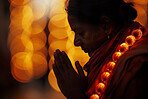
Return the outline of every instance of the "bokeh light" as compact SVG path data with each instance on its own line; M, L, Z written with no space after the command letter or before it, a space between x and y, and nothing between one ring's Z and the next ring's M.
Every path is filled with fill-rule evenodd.
M50 84L52 87L53 88L57 91L60 92L60 90L58 86L57 81L55 75L53 71L53 69L51 69L49 75L48 76L48 80Z
M60 49L61 51L65 51L69 57L72 63L74 69L76 70L75 65L75 61L79 61L82 66L83 67L85 63L89 60L89 58L88 54L84 53L80 47L75 47L73 43L74 41L74 33L71 29L68 22L67 18L67 14L65 10L65 0L9 0L10 4L10 22L9 29L8 42L8 46L10 50L12 58L11 59L11 72L13 77L18 81L24 83L30 82L33 79L37 79L42 77L47 71L49 67L50 71L48 77L49 83L55 90L60 91L58 87L54 73L52 69L52 64L54 63L54 59L53 55L56 49ZM138 14L137 18L134 20L139 22L143 25L147 25L147 8L148 0L124 0L127 2L133 2L134 4L134 8L137 10ZM49 47L48 49L46 48L47 44L47 34L49 34L48 37L48 41ZM48 61L47 59L47 55L49 54L50 59ZM44 30L48 28L49 32L50 33Z
M46 46L47 38L46 34L44 30L47 24L47 19L46 12L47 6L44 6L46 0L10 0L10 22L9 29L10 27L8 38L8 46L10 50L12 58L11 59L11 72L14 78L18 81L24 83L30 82L33 79L37 79L42 77L46 73L48 69L47 58L47 50Z

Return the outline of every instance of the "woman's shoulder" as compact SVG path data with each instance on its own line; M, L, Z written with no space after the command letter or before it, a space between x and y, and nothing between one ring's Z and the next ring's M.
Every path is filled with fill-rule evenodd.
M147 68L145 71L147 71L148 70L148 52L147 54L143 54L133 57L129 59L128 58L127 64L126 64L128 68L127 67L127 72L135 72L141 69L142 68ZM136 69L137 69L137 70L136 71Z

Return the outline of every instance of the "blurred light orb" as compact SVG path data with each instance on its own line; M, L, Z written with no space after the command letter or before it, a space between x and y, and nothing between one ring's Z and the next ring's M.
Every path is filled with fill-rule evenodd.
M27 31L30 27L33 21L33 14L32 9L29 5L25 5L23 9L22 23L22 28Z
M54 65L54 56L52 55L50 55L49 66L50 71L52 68L53 63Z
M136 40L134 36L132 35L130 35L126 37L125 42L128 46L132 46L135 42Z
M116 61L121 57L122 53L120 52L116 52L112 55L112 59L114 62L118 62Z
M33 67L34 78L39 79L40 78L47 72L48 68L46 57L43 56L43 54L37 53L33 53L32 57L32 61Z
M66 43L67 43L66 39L61 39L63 40L59 40L51 42L49 48L49 54L52 55L56 49L60 49L62 51L66 51Z
M60 28L67 27L69 24L67 18L67 14L65 13L59 13L61 14L54 15L50 20L50 22Z
M45 32L43 32L36 34L32 34L30 37L30 39L33 45L34 50L40 50L41 49L46 45L47 39Z
M142 36L143 35L141 30L139 29L135 29L137 30L133 30L131 34L135 37L136 40L139 40Z
M47 24L47 18L44 17L38 20L34 20L31 24L30 28L30 32L33 34L37 34L43 32Z
M99 95L95 94L92 94L90 97L90 99L99 99L100 98Z
M90 58L87 53L86 53L83 51L82 50L80 47L73 47L68 51L68 55L70 59L74 60L74 64L72 61L73 66L75 66L75 61L79 61L81 66L83 67L89 59Z
M118 51L123 53L127 51L129 49L129 45L128 47L127 43L123 43L118 47Z
M101 82L102 80L105 84L107 82L110 76L110 73L108 72L103 72L101 76Z
M18 68L14 66L11 66L11 73L13 77L13 78L19 82L23 83L27 83L31 81L33 76L33 74L30 74L30 70L25 70Z
M9 0L10 4L11 4L15 6L22 6L28 3L29 2L31 1L29 0Z
M59 92L60 92L60 90L58 86L57 81L55 75L53 71L53 69L51 69L49 73L48 78L49 83L52 87L54 89Z
M96 92L99 94L103 93L105 91L105 87L106 87L104 83L99 83L96 87Z
M26 36L19 35L17 36L13 39L12 40L8 45L9 45L9 50L10 48L11 55L13 55L19 52L24 52L26 49L26 45L24 45L24 41L25 43L25 44L29 42L29 40L24 37ZM23 37L23 41L22 43L22 39Z
M107 63L107 67L106 68L108 72L112 72L112 71L114 68L116 64L117 63L110 61L112 62Z
M33 14L34 20L38 20L44 17L45 17L46 11L48 8L46 8L46 1L44 0L33 0L28 4L31 6Z
M59 39L63 39L68 38L68 35L70 35L71 31L67 29L59 28L56 29L50 32L50 35L52 35L56 38Z
M12 57L11 62L11 72L13 76L16 80L20 82L25 83L29 82L33 77L33 70L31 58L32 57L32 53L22 52L16 54Z

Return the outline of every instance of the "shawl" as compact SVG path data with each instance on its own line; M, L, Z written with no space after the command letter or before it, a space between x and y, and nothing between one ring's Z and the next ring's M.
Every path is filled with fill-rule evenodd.
M130 32L134 30L135 29L139 29L140 27L143 33L143 36L147 36L147 30L137 22L133 22L131 23L127 23L120 27L114 31L113 31L116 36L115 36L110 40L108 45L102 45L101 47L94 51L89 61L85 64L84 68L87 72L88 73L87 77L88 81L88 86L86 94L89 98L90 96L90 95L94 93L95 87L98 82L97 78L98 79L101 79L99 78L102 73L102 69L105 64L111 60L112 55L115 51L118 45L124 42L125 38L132 33ZM127 59L136 55L141 54L148 53L148 50L141 50L141 47L143 47L145 48L144 44L143 46L139 42L144 41L144 40L148 38L146 37L142 39L141 38L138 43L137 41L135 45L127 51L125 55L121 56L120 60L117 61L116 67L119 65L124 64ZM113 77L115 76L110 77L113 79L109 79L109 83L110 81L114 81L113 83L109 84L107 84L107 90L115 90L109 86L111 86L117 85L116 84L116 82L120 77L120 75L117 76L119 77ZM137 46L141 45L142 46L138 48L140 49L132 52L134 52L134 54L128 54L128 51L132 50L132 49L137 47ZM113 72L114 75L116 69L117 68L115 68ZM110 91L106 92L104 93L106 94L110 93L108 92ZM121 69L122 70L118 72L120 72L123 70ZM125 59L124 61L122 60ZM123 67L124 69L124 66Z

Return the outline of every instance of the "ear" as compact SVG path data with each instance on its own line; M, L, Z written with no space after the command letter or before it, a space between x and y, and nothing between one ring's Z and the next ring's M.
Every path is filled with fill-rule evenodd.
M100 21L101 25L100 23L101 26L108 35L111 33L113 25L113 21L108 17L106 16L102 16L100 17Z

